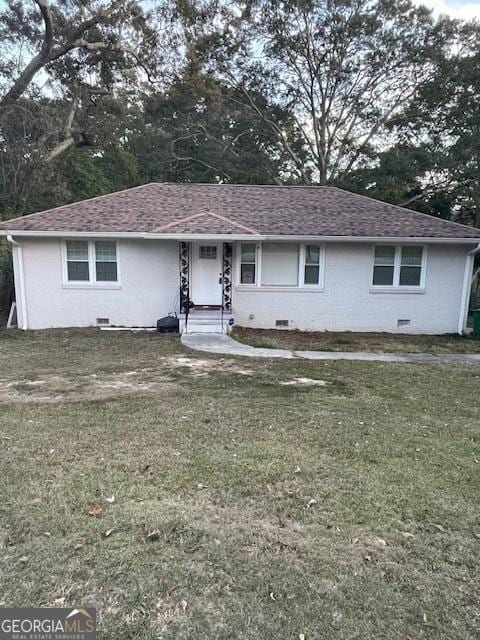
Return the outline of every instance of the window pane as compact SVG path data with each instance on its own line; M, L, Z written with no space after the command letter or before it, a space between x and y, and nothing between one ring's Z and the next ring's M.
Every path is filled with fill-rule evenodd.
M95 242L96 254L96 261L115 262L116 260L116 242L105 242Z
M96 281L117 281L117 266L116 262L96 262Z
M320 250L319 246L306 246L306 251L305 260L306 264L319 264L320 254Z
M388 286L393 286L394 270L394 266L375 266L374 269L373 281L373 285Z
M406 246L402 248L402 257L401 262L402 266L421 266L422 260L422 247L410 247Z
M217 255L217 247L214 245L210 246L200 246L199 249L199 257L202 259L216 259Z
M421 279L421 267L413 266L414 267L406 266L402 266L400 272L400 286L419 286Z
M255 264L241 264L241 284L255 284Z
M308 285L318 285L319 281L319 266L311 265L306 265L305 270L304 283Z
M241 263L255 263L256 255L256 244L241 244Z
M83 261L88 262L88 241L69 241L66 243L67 247L67 260Z
M298 285L298 270L299 248L298 244L282 243L264 243L262 246L262 285L284 286L294 286Z
M394 265L395 253L395 246L375 246L375 265Z
M72 261L67 261L68 281L89 281L89 263L82 261L78 262Z

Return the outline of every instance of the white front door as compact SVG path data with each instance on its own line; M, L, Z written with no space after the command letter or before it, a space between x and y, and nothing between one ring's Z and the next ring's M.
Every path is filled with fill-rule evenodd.
M190 297L195 305L222 305L222 287L221 283L222 267L222 243L213 243L206 241L207 242L192 243L192 268L191 272L192 284Z

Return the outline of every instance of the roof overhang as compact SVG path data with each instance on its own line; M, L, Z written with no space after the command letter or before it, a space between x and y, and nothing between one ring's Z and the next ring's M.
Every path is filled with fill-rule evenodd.
M0 230L0 236L40 238L103 238L153 240L166 240L189 241L200 240L223 241L271 241L324 242L373 243L377 242L386 243L453 244L476 244L480 242L480 237L465 238L406 236L339 236L305 235L288 235L224 234L192 234L170 233L113 232L59 231L41 231L13 230Z

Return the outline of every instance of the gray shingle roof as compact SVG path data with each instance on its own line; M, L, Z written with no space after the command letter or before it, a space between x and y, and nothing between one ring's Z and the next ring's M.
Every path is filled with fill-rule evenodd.
M4 222L0 226L0 230L42 232L118 233L123 232L162 234L191 234L329 236L385 237L480 238L480 230L433 217L345 191L334 187L229 185L153 183L94 198Z

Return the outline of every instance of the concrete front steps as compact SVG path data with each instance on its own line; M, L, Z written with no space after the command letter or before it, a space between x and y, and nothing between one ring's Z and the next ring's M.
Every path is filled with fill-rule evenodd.
M184 314L179 315L179 329L181 334L187 333L189 334L198 333L221 334L227 334L230 329L229 321L233 316L224 312L222 325L222 315L221 311L213 310L194 310L189 313L187 322Z

